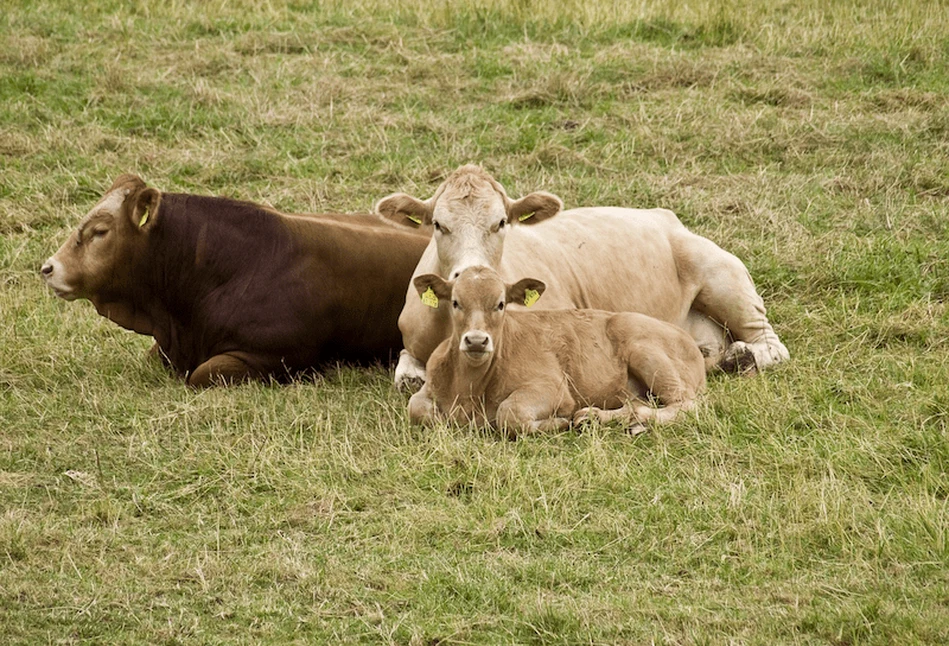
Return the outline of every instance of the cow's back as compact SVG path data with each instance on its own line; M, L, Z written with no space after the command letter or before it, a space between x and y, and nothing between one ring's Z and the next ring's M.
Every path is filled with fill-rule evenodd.
M627 364L618 356L616 346L608 332L608 323L613 313L600 310L574 310L512 311L507 313L504 325L502 348L499 354L497 384L503 384L503 392L495 393L494 397L502 399L519 385L543 383L548 381L552 391L563 383L576 403L581 406L594 405L613 409L623 404L628 383Z
M693 295L681 281L677 269L675 247L676 236L688 233L672 212L662 209L643 210L612 207L600 207L568 210L538 225L513 227L507 238L500 273L507 282L528 276L544 280L548 289L536 306L548 309L571 308L591 308L612 311L635 311L676 323L683 322Z

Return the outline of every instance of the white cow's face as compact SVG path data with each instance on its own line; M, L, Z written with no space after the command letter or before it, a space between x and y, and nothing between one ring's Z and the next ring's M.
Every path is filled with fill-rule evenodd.
M450 175L427 202L401 193L382 198L376 206L376 212L400 224L411 226L433 225L440 274L454 280L465 268L480 265L496 268L500 266L505 237L510 226L520 224L535 224L554 216L561 210L563 204L557 196L544 192L534 192L518 200L510 200L502 186L478 166L467 165L460 168Z
M129 264L157 210L159 194L155 189L148 189L139 178L129 175L119 177L108 192L88 213L55 254L44 263L40 274L56 295L66 300L85 298L90 299L104 292L113 291L128 280Z
M441 277L431 274L415 277L414 284L421 296L430 290L436 299L450 300L453 329L452 340L460 354L468 364L474 367L484 365L492 358L500 342L507 303L516 302L532 305L545 289L544 283L535 279L525 278L512 285L506 285L494 269L484 266L475 266L463 269L455 281L445 281Z
M455 280L465 268L477 266L499 267L508 225L508 214L502 195L489 186L467 187L460 191L445 190L435 203L432 215L432 221L440 268L444 275Z

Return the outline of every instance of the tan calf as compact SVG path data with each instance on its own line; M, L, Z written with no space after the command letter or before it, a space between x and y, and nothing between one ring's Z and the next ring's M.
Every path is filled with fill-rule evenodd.
M520 431L559 430L584 419L618 420L635 427L643 422L672 420L679 411L692 409L696 395L705 388L705 361L694 340L683 329L642 314L584 310L507 311L509 303L532 305L546 289L543 282L528 278L506 286L495 269L481 266L464 269L453 283L433 274L418 276L413 281L423 303L433 308L440 303L451 310L452 330L450 338L440 344L427 362L428 381L409 401L409 415L414 423L428 423L437 419L492 425L513 435ZM645 400L650 395L663 404L661 408L650 407Z

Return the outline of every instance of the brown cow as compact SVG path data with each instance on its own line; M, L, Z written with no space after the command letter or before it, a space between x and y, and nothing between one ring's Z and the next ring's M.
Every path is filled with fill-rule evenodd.
M528 278L506 286L494 269L482 266L466 268L453 283L431 273L414 278L414 286L427 304L450 303L452 334L435 349L426 365L428 381L408 402L411 421L424 424L443 417L456 422L494 425L512 435L520 431L559 430L584 419L619 420L636 428L646 421L668 422L680 411L693 408L695 398L705 387L705 361L693 338L679 327L639 313L614 313L598 310L507 311L507 303L531 304L546 290L543 282ZM643 401L650 394L663 403L663 408L652 408Z
M99 313L123 327L154 338L162 356L189 385L199 387L254 378L280 378L336 360L353 361L386 360L402 346L397 321L408 282L430 236L386 223L371 215L289 216L259 205L225 198L159 192L134 175L121 175L60 248L42 267L41 274L56 295L67 300L90 299Z

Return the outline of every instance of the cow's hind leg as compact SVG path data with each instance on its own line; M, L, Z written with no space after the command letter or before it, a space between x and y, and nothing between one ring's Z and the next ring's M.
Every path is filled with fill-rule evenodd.
M643 340L629 340L635 337L637 320L620 314L613 318L614 333L622 340L616 348L626 363L629 382L629 396L643 386L662 403L662 407L654 408L637 399L630 397L625 405L617 409L607 410L591 407L585 414L605 422L616 419L633 423L668 422L675 418L680 411L693 409L696 396L705 386L705 365L702 355L686 334L669 326L668 330L657 329L655 334L646 336Z
M724 370L732 372L744 372L759 371L789 358L788 350L777 336L767 318L764 304L747 269L740 259L722 249L707 239L695 236L683 242L683 266L680 271L698 288L692 305L694 309L721 323L735 341L726 350L718 366Z
M233 384L261 378L264 375L262 371L252 366L248 360L239 353L225 353L214 356L197 367L187 378L187 384L192 387L201 388L218 385Z

